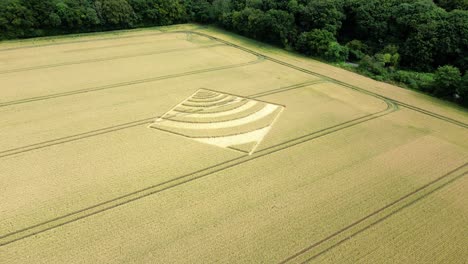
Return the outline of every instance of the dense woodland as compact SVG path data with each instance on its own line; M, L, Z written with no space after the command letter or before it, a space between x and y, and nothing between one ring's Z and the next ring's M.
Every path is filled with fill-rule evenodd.
M391 81L449 100L468 106L468 0L248 0L0 0L0 39L22 38L70 33L98 31L189 22L214 23L228 30L253 38L331 62L354 62L343 65L378 80Z

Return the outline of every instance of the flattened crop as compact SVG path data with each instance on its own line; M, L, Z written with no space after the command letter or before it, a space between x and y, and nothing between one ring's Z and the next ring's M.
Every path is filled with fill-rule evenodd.
M251 155L259 144L268 133L283 110L284 106L279 105L248 98L205 89L200 89L194 94L186 99L164 114L148 127L195 139L196 141L225 148L229 148L245 152ZM243 145L240 149L233 146Z

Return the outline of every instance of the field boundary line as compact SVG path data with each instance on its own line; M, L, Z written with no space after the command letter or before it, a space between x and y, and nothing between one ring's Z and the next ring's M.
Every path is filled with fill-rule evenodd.
M181 77L192 75L217 71L247 66L263 62L265 60L261 57L257 57L257 59L249 62L228 65L198 70L159 76L131 81L124 82L94 87L53 94L41 96L27 98L11 101L0 103L0 107L3 107L20 104L51 99L85 93L110 89L139 84Z
M8 48L0 49L0 52L7 51L24 49L37 48L52 46L57 46L70 44L83 43L120 39L128 39L142 37L156 36L161 35L173 33L180 33L181 30L167 31L172 29L150 29L156 31L154 32L145 34L133 35L119 35L112 37L106 37L92 39L78 40L50 43L39 44L17 47L12 47ZM84 35L84 37L90 37L102 35L113 35L122 33L123 34L133 31L132 29L128 30L119 30L99 32L94 32L71 34L80 37L80 35ZM66 40L68 35L61 35L65 38L57 38L57 36L50 36L40 37L39 41L47 41L48 38L55 38L61 40ZM206 26L200 25L193 29L199 29L206 28ZM188 32L185 32L191 34L191 30L184 30ZM26 41L34 40L34 38L26 39ZM73 37L68 37L69 39Z
M325 129L321 132L316 132L264 149L260 150L248 158L240 157L233 160L227 161L220 168L189 178L186 176L181 176L177 179L185 178L180 182L175 182L171 185L160 189L152 189L155 187L147 187L154 190L147 193L141 193L142 190L138 191L140 195L113 205L91 212L87 212L86 214L67 220L62 217L51 220L52 221L66 220L60 223L56 223L48 227L43 225L53 222L43 223L24 229L7 234L0 237L0 246L6 245L14 242L49 230L84 218L131 202L145 197L183 184L244 163L309 141L338 131L350 127L375 119L388 114L398 109L398 105L404 106L427 115L432 115L443 120L460 126L467 125L464 123L411 105L410 105L388 98L361 88L338 81L329 77L305 70L305 72L352 89L365 93L384 100L387 104L388 108L380 113L367 115L366 116L345 122L348 125L337 125L335 129ZM297 67L263 55L262 56L266 59L282 64L288 67L302 69ZM4 242L1 241L11 236L23 233L24 232L29 232ZM37 227L42 227L42 229L30 232L27 231ZM256 52L245 49L253 54ZM72 216L76 213L73 213L65 216ZM106 205L107 201L99 205ZM86 208L80 212L84 212L88 209ZM244 160L236 161L240 159L246 159ZM232 44L243 49L242 47ZM219 164L213 167L220 166Z
M371 95L384 100L389 100L413 110L439 119L456 125L464 128L468 128L468 124L433 112L387 97L381 95L359 87L352 85L346 83L322 74L317 73L283 61L274 58L230 42L210 35L202 32L195 31L193 30L178 30L167 32L161 32L148 34L148 35L171 34L178 34L182 33L187 34L193 34L206 37L213 40L217 41L244 51L251 54L261 57L265 59L290 68L312 75L349 88ZM111 38L104 38L102 39L88 40L73 42L57 43L45 44L48 45L60 45L70 43L75 43L95 41L113 39ZM123 36L119 38L129 38L146 36L142 34L143 35L131 36ZM39 45L33 45L28 47L18 47L18 49L39 47ZM6 106L6 103L0 103L0 107ZM0 50L0 52L7 50L6 48L5 50ZM114 38L118 39L119 37Z
M59 63L45 65L41 65L29 67L19 68L7 70L0 70L0 75L5 74L15 73L29 71L67 66L91 63L102 62L115 60L124 59L154 55L171 53L189 51L203 49L208 49L213 47L226 46L225 44L210 44L212 45L207 45L195 47L183 48L162 50L158 51L137 53L129 55L124 55L93 59L90 59L74 61Z
M308 135L303 136L293 140L289 140L282 144L278 144L265 149L260 150L254 154L247 157L249 157L246 161L232 165L226 168L217 171L220 171L266 155L301 144L308 141L333 133L337 131L363 123L390 113L398 109L394 107L386 101L388 106L386 110L373 114L366 115L362 117L352 120L343 123L323 130L313 132ZM93 215L97 213L109 210L116 207L147 196L160 191L155 191L155 192L144 195L138 198L132 199L128 201L124 201L119 204L102 209L96 212L89 212L87 215L68 220L63 223L44 228L47 224L61 220L93 208L88 208L45 222L4 235L0 237L0 242L0 246L6 245L33 235L47 231L53 228L61 226L65 224L77 221L85 217ZM21 236L5 242L1 242L4 239L23 232L27 232L30 234L24 234ZM268 58L261 54L255 54L257 58L256 62ZM28 231L43 226L42 230L31 232ZM186 181L187 182L212 174L214 172ZM160 190L165 190L179 185L185 183L185 182ZM279 92L284 89L275 89ZM347 124L341 128L340 126L344 124ZM142 189L136 193L144 191ZM208 35L209 39L213 37ZM263 154L266 150L268 153ZM106 204L109 202L105 202L102 204ZM375 96L381 98L381 96ZM251 62L247 64L253 63Z
M83 43L95 42L110 40L122 39L126 39L142 37L156 36L161 35L169 33L167 32L160 31L158 32L138 35L124 36L118 36L106 38L101 38L82 40L67 41L63 42L49 43L33 45L23 46L19 47L15 47L0 49L0 52L25 49L38 48L53 46L57 46L70 44ZM101 32L96 34L96 35L100 35L101 33L108 34L113 34L111 33Z
M112 132L141 125L150 124L155 120L163 116L157 116L155 117L150 117L146 118L115 125L85 132L68 136L40 142L32 144L10 149L4 150L0 150L0 158L22 153L38 149L47 147L66 143L93 136L95 136ZM281 87L277 89L269 90L269 92L274 93L278 93L290 90L290 87L302 87L310 85L308 82L289 86ZM201 111L195 111L188 113L182 113L176 116L182 116L189 115L194 113L198 113ZM170 108L173 109L175 108L182 103L179 103Z
M230 149L240 152L241 152L248 155L249 153L249 152L242 150L232 146L229 146L225 148Z
M0 158L2 158L31 151L53 146L62 144L83 139L95 136L117 131L142 125L147 124L154 120L154 119L158 117L151 117L153 118L148 118L130 122L116 125L99 129L86 132L69 136L59 138L38 143L16 148L0 151Z
M305 87L310 86L317 84L327 83L328 81L320 79L321 80L314 80L302 83L288 87L285 87L267 91L258 93L257 94L249 95L253 98L256 98L266 96L280 92L284 92Z
M269 132L273 126L277 121L278 119L281 115L285 109L286 108L285 106L281 107L280 105L281 109L277 115L275 117L268 127L268 129L267 131ZM248 154L248 155L252 155L256 150L258 147L263 141L266 135L263 137L258 141L256 143L249 153Z
M148 128L154 129L162 131L166 133L171 133L180 136L190 139L194 139L194 140L202 138L207 138L208 136L188 136L183 134L179 132L174 131L167 129L159 127L155 127L149 126ZM233 134L222 135L218 136L209 136L211 138L220 138L229 136L233 136L245 134L247 132L237 132ZM255 130L264 129L270 126L271 125L267 125ZM227 147L221 147L224 149ZM217 147L219 146L211 145ZM202 143L205 144L207 143Z
M166 114L174 110L174 109L179 107L189 99L187 98L190 98L199 92L200 89L198 89L194 92L190 94L192 95L190 95L182 101L178 103L168 110L165 114L161 115L160 119L162 120ZM194 112L196 112L200 111L198 110L196 111Z
M274 149L279 147L284 144L289 144L290 146L294 146L313 139L328 135L335 132L369 121L376 119L389 114L393 112L398 111L398 108L394 105L388 105L387 109L374 113L365 115L333 126L323 129L298 137L294 139L288 140L279 144L275 145L259 150L259 152Z
M287 67L309 74L339 85L356 90L369 95L385 100L391 101L395 103L403 106L415 111L437 118L464 128L468 128L468 124L424 109L408 104L402 102L379 94L338 80L328 76L311 71L289 63L284 62L280 60L263 54L230 42L210 35L205 33L194 31L188 31L194 34L198 34L226 44L227 45L234 47L254 55L263 56L265 59ZM176 32L186 32L184 31L173 31Z
M211 91L214 92L221 93L236 97L243 99L253 100L256 101L268 104L276 105L277 106L286 107L285 105L276 103L270 102L263 100L261 100L257 98L255 98L249 95L246 96L242 95L237 95L227 92L222 91L218 91L206 88L202 88L205 90ZM305 82L308 83L310 82ZM269 90L272 91L274 90Z
M370 114L330 127L330 128L312 132L306 135L263 149L259 150L251 155L244 155L182 176L138 190L92 206L76 211L24 228L2 235L0 235L0 247L16 242L21 240L53 229L85 218L121 206L148 196L157 193L176 187L210 175L257 159L298 145L330 134L383 116L398 110L388 105L387 109L374 114Z
M187 139L193 140L197 138L193 137L189 137L185 135L178 132L174 132L169 130L157 127L154 127L148 126L148 128L157 130L162 132L166 134L174 136L175 135L186 138ZM246 152L238 149L236 148L226 147L221 149L227 149L232 151L239 152L243 154L247 153ZM212 145L209 146L213 146L216 147L220 148L220 147ZM1 247L1 243L0 245Z
M465 128L468 128L468 124L462 122L448 117L419 108L408 104L397 101L393 101L396 103L400 105L401 106L414 111L419 112L426 115L448 122L452 123Z
M130 43L120 44L110 45L98 47L81 48L75 49L64 50L63 53L77 53L85 51L96 50L113 48L124 47L128 46L137 45L153 44L156 42L154 41L143 41L141 42Z
M397 213L410 206L427 197L431 194L454 182L468 174L468 172L465 168L467 167L468 163L464 163L464 164L423 185L397 199L392 202L369 214L350 224L345 227L314 243L300 251L280 262L281 264L290 262L308 253L321 245L338 237L339 241L336 242L308 258L300 263L306 263L311 261L321 255L370 228L382 222ZM339 235L349 230L353 233L344 235L344 237L340 239ZM361 223L365 224L363 227L358 227ZM366 221L370 219L371 223L366 224ZM357 226L357 231L351 230ZM379 217L380 213L384 216ZM372 219L373 217L377 217L377 219Z

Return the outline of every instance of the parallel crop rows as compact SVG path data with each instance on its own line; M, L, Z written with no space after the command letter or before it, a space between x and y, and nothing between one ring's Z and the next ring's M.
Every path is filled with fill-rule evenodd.
M384 100L388 106L386 110L364 116L296 138L281 143L255 152L251 156L246 155L197 171L120 196L56 218L5 234L0 235L0 247L47 231L146 197L216 173L295 146L381 117L398 110L398 106L405 107L464 128L468 128L468 124L407 104L391 99L284 62L217 38L198 32L189 32L213 39L224 45L228 45L252 54L256 55L258 59L251 62L192 71L188 72L90 88L0 103L0 107L4 107L38 101L130 85L234 68L245 66L260 62L265 59L296 70L319 77L322 80L289 86L259 93L248 98L207 90L201 90L157 120L151 127L188 137L205 137L205 139L244 135L269 127L282 109L282 105L263 117L266 122L258 122L261 118L241 125L229 126L241 120L249 121L249 117L256 115L269 104L253 98L300 88L325 81L332 82L374 97ZM300 259L310 261L325 252L349 239L370 227L384 220L391 215L407 207L435 191L466 175L466 163L464 165L418 188L376 211L314 243L284 260L284 262ZM53 140L7 150L0 151L0 158L77 140L131 127L145 125L155 118L149 117L143 119ZM221 146L235 149L251 141L242 140L225 143L214 143ZM212 125L214 132L205 132L206 128L198 129L194 125L201 127L208 125ZM26 71L35 69L31 67L11 71ZM227 129L231 134L221 133L218 129ZM58 64L46 66L51 67L63 66ZM200 131L200 135L193 131Z

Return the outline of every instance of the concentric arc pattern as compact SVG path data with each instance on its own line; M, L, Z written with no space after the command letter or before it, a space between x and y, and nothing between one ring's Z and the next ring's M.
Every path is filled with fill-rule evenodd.
M283 106L234 95L224 93L205 89L200 89L190 97L180 103L150 125L150 128L158 129L178 135L190 138L196 141L221 147L234 149L251 155L270 130L275 121L283 110Z

